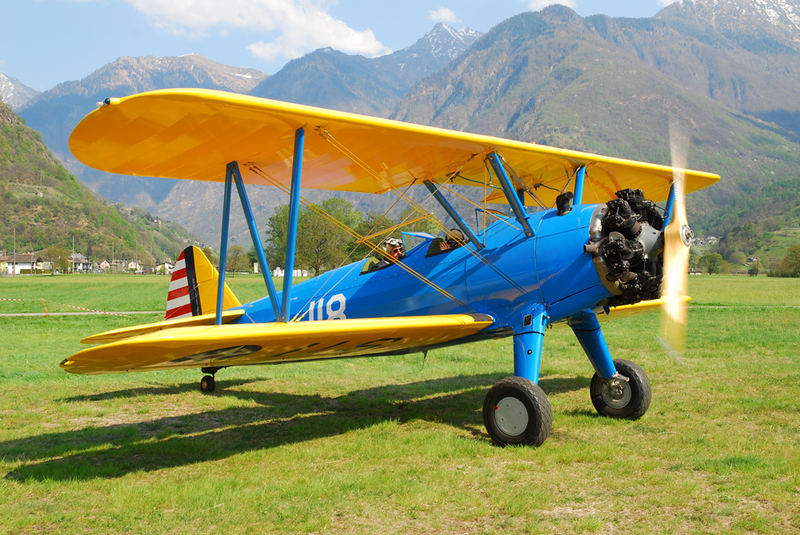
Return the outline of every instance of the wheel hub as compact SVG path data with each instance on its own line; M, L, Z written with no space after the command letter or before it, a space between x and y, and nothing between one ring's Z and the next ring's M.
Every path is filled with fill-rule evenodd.
M604 402L610 407L616 409L620 409L626 407L630 402L632 398L632 391L629 385L629 379L617 373L611 379L604 383L601 393Z
M500 399L495 408L495 416L497 427L505 434L511 436L517 436L521 434L526 430L529 421L528 412L523 402L516 398L511 396Z

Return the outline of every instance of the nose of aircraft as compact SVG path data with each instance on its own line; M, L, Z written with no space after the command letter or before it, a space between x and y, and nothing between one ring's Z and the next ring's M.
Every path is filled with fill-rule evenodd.
M616 193L618 197L595 209L590 226L590 241L585 247L586 252L592 254L597 271L604 285L613 296L607 304L613 306L628 304L659 297L663 270L662 263L664 243L663 230L664 220L653 202L645 199L641 190L624 189Z

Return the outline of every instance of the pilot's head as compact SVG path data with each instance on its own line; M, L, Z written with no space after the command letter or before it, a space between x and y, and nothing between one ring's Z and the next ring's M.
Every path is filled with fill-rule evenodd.
M387 254L392 258L396 259L400 259L404 253L402 241L396 238L387 238L384 243L384 249Z
M459 246L465 243L464 234L460 229L456 228L451 228L447 233L446 241L452 246Z

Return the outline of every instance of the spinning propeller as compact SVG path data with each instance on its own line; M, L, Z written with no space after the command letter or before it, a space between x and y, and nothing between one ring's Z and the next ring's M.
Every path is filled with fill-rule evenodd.
M661 340L668 352L675 356L681 355L685 348L686 327L688 320L687 302L688 298L688 279L689 249L694 234L688 225L685 202L685 188L686 150L688 142L685 132L670 120L670 146L673 171L673 187L674 199L670 220L664 231L663 275L662 284L662 315Z

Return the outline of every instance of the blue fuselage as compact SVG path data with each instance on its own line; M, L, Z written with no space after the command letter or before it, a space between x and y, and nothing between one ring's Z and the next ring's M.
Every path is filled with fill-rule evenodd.
M599 277L591 256L583 250L589 239L589 224L597 205L577 205L569 213L559 216L554 209L531 213L528 220L534 232L533 237L526 237L514 218L498 221L489 227L481 238L486 247L477 251L471 243L439 253L434 240L427 239L409 251L402 261L408 269L394 264L379 270L364 272L365 259L336 269L292 287L289 316L313 320L463 313L484 313L496 318L492 329L515 329L520 317L535 306L544 306L550 323L563 320L588 308L592 308L610 296ZM276 318L268 297L241 306L246 312L240 322L271 322Z

